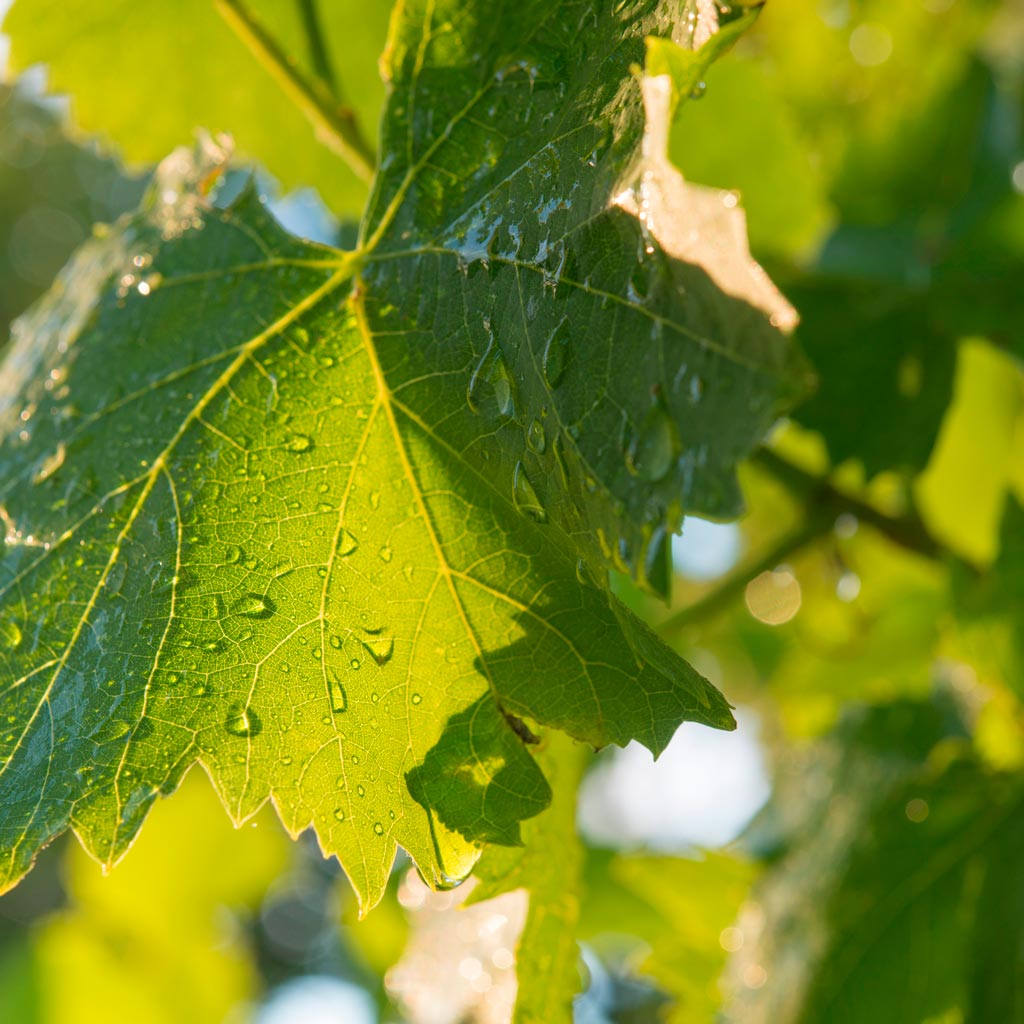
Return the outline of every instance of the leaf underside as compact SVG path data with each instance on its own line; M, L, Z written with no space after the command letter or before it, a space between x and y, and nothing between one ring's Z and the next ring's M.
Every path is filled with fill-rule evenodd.
M291 832L313 825L325 852L338 854L365 908L380 899L398 843L436 885L467 874L483 842L518 843L520 821L546 807L551 792L524 739L523 718L596 746L640 740L657 754L683 720L732 728L725 699L609 595L606 569L614 566L663 591L670 575L668 538L686 512L735 512L734 468L794 390L796 357L766 310L717 286L718 264L673 257L678 224L642 213L658 165L642 141L645 105L630 67L642 61L645 36L670 33L669 3L627 3L614 16L575 3L405 3L392 23L381 167L354 254L289 238L249 191L223 209L205 195L224 155L169 158L143 211L81 250L46 300L22 321L0 377L0 510L6 535L0 566L0 807L0 881L13 885L47 842L69 826L106 865L125 853L153 801L199 761L237 822L271 799ZM655 182L674 210L685 186L668 178Z

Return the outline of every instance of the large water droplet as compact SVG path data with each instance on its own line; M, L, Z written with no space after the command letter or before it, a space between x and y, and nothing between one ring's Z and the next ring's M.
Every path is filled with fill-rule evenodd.
M390 637L375 637L362 640L362 645L367 651L378 665L383 666L392 658L394 651L394 640Z
M546 382L552 388L557 387L564 374L568 355L569 333L569 322L568 317L564 317L548 338L542 357L542 367Z
M229 708L225 724L226 730L233 735L243 737L256 736L260 730L260 725L258 717L255 712L240 703L235 703Z
M244 555L243 549L237 545L229 545L225 547L223 554L225 564L236 564L240 562Z
M329 693L331 705L331 709L335 714L344 713L347 709L347 694L345 689L340 680L332 672L332 677L329 682Z
M234 602L231 609L233 614L255 619L268 619L276 612L276 603L267 596L256 593L247 593Z
M639 304L647 297L650 287L648 277L648 271L645 262L638 262L632 272L627 289L627 294L630 301Z
M0 622L0 645L10 649L15 649L21 643L23 634L19 626L12 621L8 621Z
M467 403L473 412L479 414L487 384L492 388L498 411L503 415L509 415L514 411L515 397L514 382L502 356L494 336L490 335L488 343L483 355L472 373L467 389Z
M376 822L373 826L373 830L376 835L381 836L384 834L384 825L380 822Z
M314 446L314 442L308 435L300 434L293 435L286 443L285 447L287 451L298 454L306 453L312 450Z
M535 522L542 523L547 522L547 515L521 461L516 464L514 472L513 490L514 504L518 511Z
M527 442L530 448L541 455L546 449L546 435L542 424L539 419L534 419L527 431Z
M660 402L656 402L651 407L640 425L629 440L625 454L627 469L635 475L648 482L657 482L664 478L670 469L676 455L676 442L674 425Z
M339 535L336 550L337 557L346 557L352 554L358 549L359 543L356 537L346 529L342 529Z
M501 414L507 416L512 414L514 410L514 385L513 380L504 361L499 355L495 361L493 370L490 378L494 389L496 403Z

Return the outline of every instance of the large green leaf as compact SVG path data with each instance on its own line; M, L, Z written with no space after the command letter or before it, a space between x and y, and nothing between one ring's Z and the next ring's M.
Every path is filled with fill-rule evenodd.
M829 904L830 942L814 976L798 1020L804 1024L857 1022L889 1015L906 1022L954 1019L975 1022L1021 1020L1024 1004L1021 958L1024 951L1024 889L1019 868L1024 851L1024 795L1018 780L988 776L969 764L957 765L938 779L905 787L879 809Z
M113 0L96 5L83 0L17 0L2 25L11 40L10 65L17 71L39 62L47 64L51 88L72 95L74 120L80 129L114 141L129 163L154 163L191 137L197 127L234 133L240 151L264 163L285 188L314 186L338 214L359 215L367 188L316 135L271 74L233 33L212 0L183 0L170 8L156 0ZM384 92L376 65L385 37L390 5L384 2L363 3L358 0L333 0L321 4L324 36L333 54L345 101L353 107L370 135L377 126ZM313 68L298 4L259 0L249 6L295 64L309 73Z
M357 253L342 253L289 239L249 191L226 210L209 206L220 153L194 163L180 153L163 164L147 210L82 250L45 303L23 322L1 378L0 498L7 537L0 571L3 653L2 877L10 884L28 868L38 848L69 825L106 865L123 855L153 801L199 759L238 821L272 798L291 831L313 824L325 850L339 855L365 907L380 897L398 842L437 885L466 874L482 841L518 842L518 820L540 812L550 798L521 717L598 746L638 739L658 753L683 719L731 728L724 698L609 595L602 567L622 561L653 582L667 579L665 534L684 508L733 509L733 468L792 388L792 351L773 323L792 314L749 259L740 234L707 217L714 194L692 193L669 174L656 145L667 115L667 80L646 80L649 129L644 144L641 84L630 72L648 34L671 29L666 4L624 4L616 15L510 3L484 12L454 1L402 7L389 49L393 81L380 174Z

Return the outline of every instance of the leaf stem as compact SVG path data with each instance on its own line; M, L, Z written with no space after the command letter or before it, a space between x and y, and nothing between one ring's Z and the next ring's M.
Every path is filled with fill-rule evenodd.
M313 66L316 74L328 90L335 101L340 102L341 96L337 79L332 66L321 27L317 6L317 0L296 0L301 15Z
M376 160L375 155L363 136L352 108L336 103L330 96L324 83L308 80L246 8L242 0L215 0L219 13L313 126L319 140L341 156L359 178L368 182L373 174Z
M900 516L888 515L862 500L840 491L826 478L810 473L771 449L761 448L751 456L751 463L769 474L803 504L806 514L800 525L784 535L760 558L727 577L724 581L690 605L678 611L658 624L659 631L667 635L693 623L711 618L727 608L745 589L748 583L762 573L770 570L829 531L839 515L848 514L867 524L892 541L906 549L932 559L942 559L952 556L947 548L932 536L915 510Z

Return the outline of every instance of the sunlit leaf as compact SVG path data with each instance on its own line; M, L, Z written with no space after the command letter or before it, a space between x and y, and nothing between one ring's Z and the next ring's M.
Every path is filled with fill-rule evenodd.
M212 0L183 0L170 9L156 0L116 0L99 5L58 0L17 0L2 25L12 40L10 64L18 70L40 62L47 64L51 89L71 94L74 119L80 130L112 140L130 164L153 164L190 139L196 127L233 134L242 153L264 163L285 189L314 186L338 214L358 215L365 199L366 187L315 134L273 76L233 33ZM367 4L352 0L332 0L321 5L324 34L333 53L345 101L354 107L371 136L379 119L384 93L376 64L384 42L390 6L387 2ZM298 4L259 0L251 5L255 15L298 65L310 71L311 59Z
M647 35L671 29L670 11L650 2L622 6L614 16L568 8L482 10L453 1L443 6L407 4L393 23L383 161L356 252L345 253L289 239L249 191L222 210L209 202L225 154L211 142L194 162L181 152L163 164L145 210L81 251L48 299L23 321L2 375L3 651L3 877L10 884L27 869L39 847L71 825L95 857L111 865L125 853L150 806L200 760L237 822L272 798L292 833L313 824L325 851L338 854L365 908L380 898L398 843L437 886L464 878L484 841L518 842L519 823L547 805L549 786L531 754L531 721L597 746L638 739L658 753L684 719L729 729L733 723L722 695L608 594L603 567L619 563L650 583L666 579L667 536L684 509L736 511L735 465L799 386L798 361L780 329L794 314L750 259L736 218L707 217L709 196L686 188L664 158L664 90L631 75ZM553 29L538 43L537 17Z

